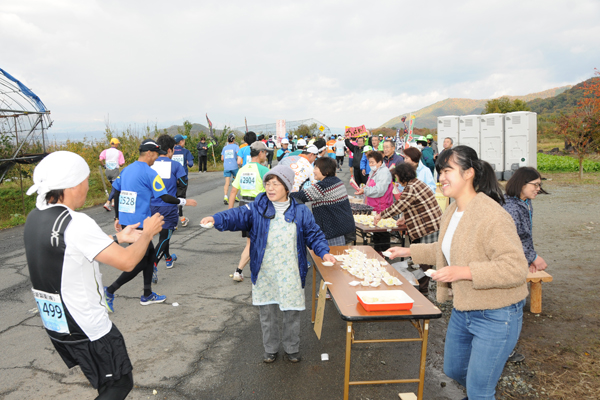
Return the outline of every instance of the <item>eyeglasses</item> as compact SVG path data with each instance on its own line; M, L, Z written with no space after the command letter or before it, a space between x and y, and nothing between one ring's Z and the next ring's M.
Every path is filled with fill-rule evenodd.
M542 183L537 183L530 182L526 183L529 184L534 185L537 189L541 189L542 187Z
M265 188L271 188L276 189L284 185L276 181L275 182L271 181L270 181L265 184Z

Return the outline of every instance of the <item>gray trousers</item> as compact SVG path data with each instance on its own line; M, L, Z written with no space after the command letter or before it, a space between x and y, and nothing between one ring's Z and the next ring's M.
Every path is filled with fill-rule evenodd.
M280 340L279 324L278 321L279 307L278 303L277 304L263 305L259 306L260 319L263 337L263 344L266 353L278 353L280 345L282 342L284 350L287 354L291 354L299 352L300 338L300 311L291 310L287 311L283 311L283 336Z

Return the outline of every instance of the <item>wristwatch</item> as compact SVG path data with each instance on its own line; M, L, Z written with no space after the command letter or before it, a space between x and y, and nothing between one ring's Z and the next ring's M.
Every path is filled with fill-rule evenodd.
M112 234L113 241L118 244L119 244L119 242L116 234L114 234L113 236Z

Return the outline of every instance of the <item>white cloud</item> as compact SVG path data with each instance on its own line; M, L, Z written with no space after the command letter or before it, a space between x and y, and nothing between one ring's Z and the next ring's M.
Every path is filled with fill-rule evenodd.
M156 122L161 126L187 119L202 123L207 111L216 125L241 125L246 115L251 123L272 122L280 117L290 120L314 117L333 127L362 124L377 126L402 112L417 109L448 97L488 98L506 94L526 94L589 78L598 62L600 6L596 1L397 2L321 1L288 2L266 1L126 1L40 0L0 1L0 43L3 53L2 67L32 88L53 112L54 129L102 129L106 115L116 124Z

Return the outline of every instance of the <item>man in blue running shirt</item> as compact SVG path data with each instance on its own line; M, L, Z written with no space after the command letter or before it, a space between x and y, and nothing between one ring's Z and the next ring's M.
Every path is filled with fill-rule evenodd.
M151 203L151 210L152 214L159 213L164 217L164 223L163 228L160 234L154 260L152 283L154 284L158 283L158 270L157 266L162 257L165 256L166 268L169 269L173 267L173 263L177 258L175 254L171 254L169 250L169 244L171 236L178 223L178 205L167 203L160 198L152 198ZM156 141L160 148L168 154L162 155L154 162L151 168L157 172L163 181L169 195L176 196L180 187L188 185L183 181L187 178L184 168L179 162L174 160L175 139L168 135L162 135ZM190 199L185 201L187 206L197 206L196 200Z
M221 158L224 164L224 175L225 179L224 192L224 204L227 205L229 204L228 192L229 192L230 181L234 180L236 176L239 169L237 162L237 155L240 150L239 146L235 142L235 135L231 134L228 137L228 144L222 149Z
M177 188L177 198L186 198L188 183L188 167L192 167L194 165L193 161L193 157L190 151L185 148L185 142L187 136L177 134L174 138L176 144L173 153L172 160L178 162L184 168L185 176ZM183 216L183 206L179 206L179 216L183 227L188 226L189 219Z
M137 161L125 168L113 184L115 191L115 228L118 233L126 226L140 223L139 229L143 228L144 219L151 216L150 205L151 198L161 198L165 203L177 205L186 205L186 200L169 195L162 179L158 173L151 168L160 154L167 154L151 139L145 139L139 147L140 155ZM113 284L105 288L106 305L110 312L114 311L113 304L115 291L131 280L141 272L143 272L144 284L144 293L141 297L140 304L145 305L164 302L166 297L152 292L152 277L155 251L151 241L143 258L132 271L122 273Z

